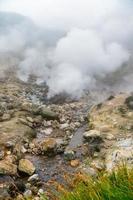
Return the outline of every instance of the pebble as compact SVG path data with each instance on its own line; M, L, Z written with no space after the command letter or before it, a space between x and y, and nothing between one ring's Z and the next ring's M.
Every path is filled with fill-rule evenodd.
M30 176L28 180L28 182L38 181L39 179L39 175L37 174L33 174L35 175Z
M32 196L32 191L30 190L26 190L24 193L24 197L27 198L31 198Z

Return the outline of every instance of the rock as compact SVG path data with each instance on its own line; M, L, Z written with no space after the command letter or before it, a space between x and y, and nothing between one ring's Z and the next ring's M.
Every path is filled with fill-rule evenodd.
M75 159L75 154L73 150L67 150L64 152L64 156L65 160L70 161Z
M83 136L85 140L86 141L90 143L101 143L103 140L101 136L101 135L100 131L96 130L92 130L85 132L83 135Z
M53 130L52 128L48 128L44 130L43 129L43 133L46 135L52 135L50 134L54 131Z
M44 118L48 120L58 120L59 117L58 116L56 113L45 107L41 107L40 111L40 115Z
M69 143L64 140L59 138L60 139L56 139L57 145L56 150L57 148L57 153L63 153L66 145Z
M21 108L22 111L26 111L31 112L32 104L27 102L23 102L25 103L22 103Z
M35 175L30 176L28 180L28 182L34 182L35 180L35 182L39 180L39 175L37 174L33 174Z
M109 133L104 137L108 140L114 140L115 138L115 136L113 134Z
M111 128L111 127L107 125L104 125L99 127L100 132L110 132Z
M105 170L105 166L103 162L104 161L98 160L93 160L95 161L91 162L91 167L93 167L93 168L98 170L99 171Z
M16 145L15 144L13 141L9 141L4 144L6 148L12 148Z
M126 165L132 167L133 165L133 148L131 147L128 147L124 148L120 148L113 151L108 152L105 163L106 165L107 170L110 171L115 168L124 163L126 163Z
M67 123L63 123L65 124L61 124L60 127L61 130L67 130L69 126L69 124Z
M56 139L52 138L46 138L48 139L44 139L44 140L41 144L41 150L42 150L44 154L51 154L55 153L57 145Z
M39 189L38 194L39 195L43 195L44 194L44 190L43 189Z
M79 160L71 160L70 164L72 167L76 167L79 166L80 162Z
M0 150L0 160L2 160L3 159L5 155L4 151Z
M26 190L24 193L24 197L27 199L32 197L32 191L30 190Z
M34 122L33 118L29 117L25 118L28 120L26 121L33 123Z
M6 113L4 113L2 117L2 121L6 121L7 119L7 121L11 119L11 115Z
M23 195L22 194L18 194L18 197L17 195L16 200L24 200Z
M17 173L17 166L16 165L11 163L6 160L2 160L1 162L0 160L0 174L5 175L16 175Z
M128 147L133 147L133 139L131 138L127 138L129 139L125 139L118 142L117 145L119 147L127 148Z
M24 155L27 151L27 150L23 145L21 148L21 151Z
M29 175L32 175L35 171L35 167L32 163L32 162L26 159L21 159L19 162L19 166L18 167L19 171L23 172Z
M93 177L97 177L97 173L96 170L88 166L89 167L85 167L81 168L81 170L80 171L85 174L88 175L92 176Z

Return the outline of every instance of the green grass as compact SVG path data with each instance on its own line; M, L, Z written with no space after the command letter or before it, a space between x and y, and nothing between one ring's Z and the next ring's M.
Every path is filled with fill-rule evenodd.
M65 189L63 193L59 198L59 200L133 200L133 169L129 170L128 171L126 167L121 167L123 168L119 168L117 171L110 173L112 174L107 174L101 175L96 179L95 180L91 178L87 177L84 178L86 179L80 182L81 183L76 184L74 189L70 191L69 189Z

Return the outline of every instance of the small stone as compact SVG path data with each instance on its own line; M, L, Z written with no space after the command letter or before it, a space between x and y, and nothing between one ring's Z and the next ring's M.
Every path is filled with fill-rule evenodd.
M70 150L66 150L64 153L64 156L65 160L70 161L74 159L75 158L75 154L74 151Z
M5 147L8 148L13 148L15 146L14 142L10 141L9 141L5 143Z
M38 181L39 179L39 175L37 174L32 175L30 178L29 176L28 182Z
M52 128L48 128L46 129L42 132L46 135L50 135L53 131L53 129Z
M7 151L6 153L7 155L11 155L11 151Z
M34 143L30 143L29 145L30 149L31 149L35 148L35 144Z
M85 132L83 135L84 138L87 142L92 143L96 143L94 142L101 143L102 141L102 139L100 131L96 130L92 130Z
M31 184L30 183L26 183L26 185L25 185L27 189L30 189L31 188Z
M109 132L111 130L110 126L106 125L101 126L99 128L100 132Z
M71 160L70 164L72 167L76 167L79 166L80 162L79 160Z
M26 120L32 123L35 121L30 117L25 118L28 119Z
M114 135L112 134L107 134L106 137L107 140L111 140L115 139Z
M31 190L27 190L26 192L25 190L24 197L27 198L31 198L32 196L32 191Z
M26 159L21 159L19 162L19 166L18 167L19 171L23 172L29 175L32 175L35 171L35 167L32 163L32 162Z
M61 130L66 130L69 126L69 124L65 123L66 124L61 124L60 127Z
M39 189L38 194L39 195L43 195L44 194L44 190L43 189Z
M89 167L86 168L82 168L81 171L83 173L89 175L93 177L96 177L97 175L96 169L95 171L93 168Z
M21 147L21 152L24 153L28 152L27 151L27 148L26 150L24 146Z

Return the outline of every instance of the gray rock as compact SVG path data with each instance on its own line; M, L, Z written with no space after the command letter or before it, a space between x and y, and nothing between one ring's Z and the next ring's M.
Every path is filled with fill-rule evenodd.
M59 117L58 116L56 113L45 107L41 107L40 111L40 115L44 118L46 118L48 120L58 120Z
M75 159L75 154L73 150L67 150L64 152L64 156L65 160L69 161Z
M30 176L28 180L28 182L38 181L39 179L39 175L37 174L33 174L35 175Z

